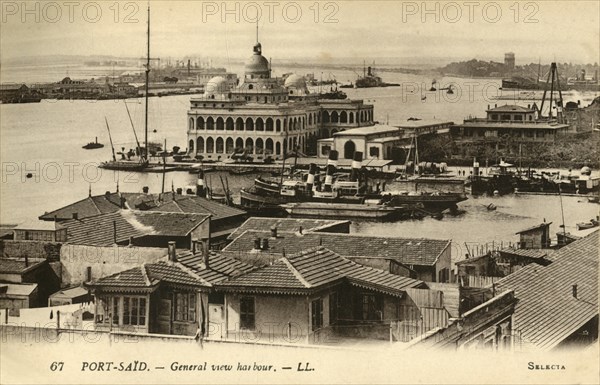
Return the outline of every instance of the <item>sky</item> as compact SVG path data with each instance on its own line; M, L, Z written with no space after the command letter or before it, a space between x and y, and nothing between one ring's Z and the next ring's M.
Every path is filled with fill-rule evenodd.
M469 1L444 2L400 1L312 1L268 1L246 2L198 1L150 1L151 17L151 56L163 58L193 56L234 61L244 60L251 55L256 38L256 13L260 9L259 38L263 46L263 54L274 61L296 61L339 62L345 60L361 61L375 58L393 58L398 64L426 63L437 58L463 60L474 58L502 61L505 52L515 52L517 64L553 61L579 63L600 62L600 1L539 1L531 2L501 1L491 2ZM147 2L85 1L24 2L1 0L0 5L0 63L21 57L52 55L109 55L125 57L145 57Z

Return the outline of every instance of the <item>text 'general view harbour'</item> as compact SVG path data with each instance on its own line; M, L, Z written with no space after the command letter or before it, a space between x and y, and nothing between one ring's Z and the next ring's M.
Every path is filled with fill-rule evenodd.
M294 51L285 46L290 35L275 23L259 18L231 24L215 18L214 35L177 49L164 43L179 36L166 15L182 23L186 16L160 2L114 4L135 13L136 25L120 27L136 33L130 53L99 48L39 56L11 55L1 63L0 146L2 169L0 228L0 329L8 347L1 357L14 370L27 361L16 358L36 351L35 336L71 335L70 342L90 355L102 355L120 338L130 338L152 349L180 349L193 358L196 347L215 353L215 362L202 357L189 364L171 353L167 362L149 354L140 365L107 364L108 368L156 373L160 382L164 371L224 371L313 372L318 355L318 371L325 372L337 353L407 356L415 352L522 355L570 351L586 355L598 353L598 243L600 187L600 94L597 63L575 57L531 55L515 34L513 43L499 42L479 54L455 39L456 52L422 53L403 59L379 41L386 37L373 30L366 42L352 27L345 26L362 51L346 57L325 41L319 48L312 33L294 39ZM223 9L215 2L189 2L188 13L199 12L206 24ZM87 371L98 372L98 363L66 355L53 363ZM360 2L314 3L321 11L355 14ZM383 7L408 20L423 9L411 2ZM3 4L3 30L20 29L10 18L22 11L18 3ZM245 351L254 345L268 361L244 363ZM411 35L382 16L382 30ZM133 350L118 348L123 360L136 357ZM312 23L341 40L325 23ZM90 335L101 342L96 347L85 344ZM222 361L235 352L237 364Z

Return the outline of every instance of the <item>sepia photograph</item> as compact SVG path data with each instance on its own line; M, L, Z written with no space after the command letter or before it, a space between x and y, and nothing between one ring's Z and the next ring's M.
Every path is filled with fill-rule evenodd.
M585 384L600 384L599 304L600 210L600 2L596 0L396 1L347 0L267 1L144 0L0 1L0 384L13 384Z

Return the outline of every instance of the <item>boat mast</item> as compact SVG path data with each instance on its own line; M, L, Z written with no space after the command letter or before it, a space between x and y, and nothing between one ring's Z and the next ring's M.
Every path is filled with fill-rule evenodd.
M127 103L124 99L124 102L127 112L131 125L133 131L137 146L140 157L142 154L142 150L137 136L130 112L127 105Z
M148 155L149 151L148 146L148 103L149 83L150 61L150 7L148 4L147 13L147 57L145 75L145 147L143 156L143 160L146 161L148 160Z
M111 146L113 161L117 162L116 161L116 158L114 148L110 131L108 123L106 116L105 115L105 120L109 136L109 138Z

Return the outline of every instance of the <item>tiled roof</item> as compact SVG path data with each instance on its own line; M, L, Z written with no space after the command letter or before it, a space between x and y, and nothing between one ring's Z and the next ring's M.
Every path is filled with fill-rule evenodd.
M46 262L46 260L34 260L36 261L29 260L27 264L24 259L16 259L0 258L0 273L11 273L22 274L37 268Z
M231 277L234 277L248 272L254 269L255 267L232 258L228 257L212 252L209 255L209 268L207 269L205 265L203 256L200 254L194 254L190 251L186 251L177 254L177 261L189 268L200 277L212 284L221 282Z
M519 234L527 232L541 228L549 226L553 223L551 222L543 222L543 223L529 227L525 229L519 231L515 233L518 234Z
M160 282L181 285L199 287L210 287L211 285L192 271L192 270L178 262L165 261L162 261L150 264L144 264L100 279L85 285L94 288L103 288L144 289L148 289L152 290L157 287Z
M122 211L123 216L131 216L127 219L130 223L136 221L145 226L152 227L154 230L153 235L170 236L184 236L188 234L204 221L211 216L207 214L179 213L149 212L139 211Z
M514 328L520 333L525 344L531 344L538 348L546 350L554 348L572 333L598 314L598 269L600 232L597 231L568 245L557 251L552 264L545 266L530 264L499 281L496 285L498 291L513 290L518 300L514 315ZM577 284L577 299L573 295L573 284Z
M171 194L163 194L164 203L161 204L152 209L152 211L171 212L196 213L199 214L212 214L211 220L214 221L226 218L245 215L245 212L234 207L228 206L205 198L194 196L180 196L176 195L174 200Z
M283 257L273 264L221 283L218 287L242 291L265 291L297 294L309 292L315 289L344 280L353 285L395 295L401 295L406 288L423 286L423 282L409 278L395 275L376 269L363 266L339 255L324 247L320 246L288 257Z
M546 258L552 261L552 256L556 251L552 249L523 249L509 248L506 248L499 250L501 254L502 253L510 254L529 258L533 258L537 259L542 258Z
M295 218L278 218L256 217L250 217L229 236L228 239L234 239L247 230L268 231L275 226L278 232L297 232L301 226L304 231L327 231L327 228L346 223L350 223L350 221L344 220L307 219Z
M257 253L253 250L255 238L269 238L269 250L262 253L269 254L280 254L284 252L292 254L317 246L321 245L345 257L358 257L392 259L405 264L430 266L434 265L440 255L450 244L450 240L441 240L418 238L398 238L322 232L304 232L303 234L287 232L278 232L277 238L270 238L270 232L247 230L239 236L231 243L222 250L237 258L243 258L246 253Z
M205 214L211 214L214 220L236 216L244 215L245 212L234 207L227 206L201 197L176 195L171 193L159 194L129 193L125 192L123 193L107 193L102 195L92 196L40 216L39 218L45 220L53 220L55 216L59 220L67 220L72 218L73 213L77 213L79 219L83 219L91 216L115 212L120 209L121 201L122 197L125 201L126 207L133 209L139 208L143 203L153 211Z
M72 244L77 244L101 246L109 246L115 243L114 227L113 223L116 223L116 243L126 242L131 237L136 238L148 235L173 236L185 236L209 217L203 214L145 212L130 210L119 210L119 211L76 220L72 219L61 223L67 228L67 241Z
M79 219L81 219L102 214L115 212L120 209L120 204L119 197L115 194L106 194L102 195L89 197L89 196L82 200L68 205L40 216L39 218L43 220L54 220L55 216L59 220L65 220L72 219L73 213L77 213Z

